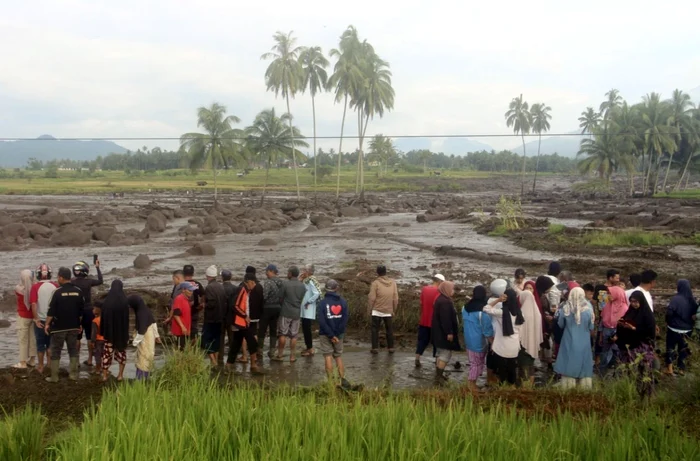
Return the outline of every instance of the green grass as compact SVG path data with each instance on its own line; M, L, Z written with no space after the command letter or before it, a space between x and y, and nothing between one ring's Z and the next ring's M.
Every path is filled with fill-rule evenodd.
M498 224L493 230L488 233L489 236L496 237L500 237L508 235L509 231L509 230L505 225L501 224Z
M44 449L44 442L43 438L46 424L46 420L38 409L31 406L29 406L20 412L13 413L12 415L5 415L4 419L0 421L0 459L5 460L28 461L41 459ZM23 385L21 384L11 384L14 385Z
M548 233L554 235L561 234L565 231L566 227L565 225L561 224L556 224L550 223L548 227Z
M686 199L700 199L700 189L686 189L688 190L669 192L671 193L658 193L653 196L656 198L663 198Z
M586 233L580 237L581 243L587 245L599 247L629 247L646 246L671 245L683 243L683 240L676 237L666 235L660 232L639 230L625 230L621 231L597 231Z

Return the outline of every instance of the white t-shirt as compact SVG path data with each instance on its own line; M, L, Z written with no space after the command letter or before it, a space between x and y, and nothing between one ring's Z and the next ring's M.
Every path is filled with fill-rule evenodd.
M46 320L50 302L54 292L57 288L57 284L52 281L41 281L33 284L30 294L30 302L37 304L37 315L40 320Z
M494 339L492 347L494 353L504 358L517 358L521 347L519 334L520 326L516 325L516 317L511 315L511 317L514 333L510 336L503 336L502 318L503 314L502 307L502 303L498 303L493 308L488 305L483 308L483 312L487 314L491 317L492 324L494 331ZM492 301L496 298L491 298L488 302Z
M636 291L639 291L643 293L652 312L654 311L654 308L652 296L650 292L645 290L640 286L636 288L631 290L627 290L626 293L629 302L629 299L632 293Z

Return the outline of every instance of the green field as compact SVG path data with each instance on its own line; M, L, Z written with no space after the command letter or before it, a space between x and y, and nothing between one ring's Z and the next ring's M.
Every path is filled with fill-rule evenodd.
M24 171L0 180L0 194L91 194L117 192L170 191L187 190L205 190L214 192L214 180L212 172L202 170L194 174L188 170L166 170L168 171L126 173L122 171L101 171L93 173L59 172L58 178L47 178L42 171ZM370 191L461 191L460 180L490 177L491 173L468 171L445 171L440 178L423 173L391 172L379 178L377 168L365 171L365 190ZM237 177L238 170L219 171L217 177L217 186L221 192L255 190L262 191L265 180L265 170L258 169L243 177ZM268 191L295 191L295 178L293 169L274 169L270 171L268 187ZM340 192L355 192L355 181L356 173L354 167L341 170ZM311 168L300 168L298 172L300 185L302 192L314 191L314 179ZM337 176L335 172L318 181L318 192L335 192ZM197 186L198 181L207 181L207 186Z

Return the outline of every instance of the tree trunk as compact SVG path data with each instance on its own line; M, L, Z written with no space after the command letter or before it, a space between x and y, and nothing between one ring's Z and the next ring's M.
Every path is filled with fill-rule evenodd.
M424 159L423 164L424 162L424 166L423 173L426 174L427 174L427 159Z
M268 157L268 160L266 170L265 180L260 205L263 206L267 187L269 178L269 174L271 163L270 159Z
M313 92L311 96L312 98L312 106L313 128L313 134L314 138L313 140L314 162L314 193L315 201L317 201L317 176L318 172L317 167L317 158L316 135L316 127L315 104L315 98Z
M215 154L216 156L216 150L214 146L212 146L211 157L212 155L212 165L214 177L214 184L215 188L214 197L214 205L216 208L217 202L218 189L217 186L217 178L216 159Z
M522 163L521 182L521 196L524 195L524 186L526 167L526 149L524 139L524 134L521 130L521 136L523 147L523 159Z
M673 191L679 190L684 178L686 174L693 155L692 151L690 152L689 153L688 158L682 172L682 174L678 182L674 188Z
M364 118L364 127L361 131L360 143L359 148L360 146L360 153L363 159L364 159L363 147L363 143L368 125L369 121L369 116L367 116L365 120L364 116L360 118L360 123L362 128L362 123ZM362 162L360 184L360 201L363 202L364 200L364 162Z
M664 179L662 187L662 191L666 192L666 186L671 166L673 158L674 153L671 153L669 159Z
M336 200L339 201L340 183L341 170L342 158L342 147L344 128L344 124L346 115L347 105L347 95L346 93L345 98L343 115L341 125L340 144L339 142L338 160L337 179Z
M655 195L658 189L658 185L660 169L661 153L657 153L657 159L655 163L655 167L654 176L655 174L654 188L652 193L652 197Z
M361 173L360 170L362 162L362 156L361 149L359 148L361 141L361 123L360 119L361 115L359 107L358 110L357 116L358 128L358 160L356 170L356 190L355 194L358 195L359 193L360 177Z
M296 150L294 146L294 140L292 137L292 145L293 167L295 175L297 194L297 203L300 204L300 186L296 158ZM288 93L286 99L287 108L287 112L290 116L289 124L290 130L290 136L293 136L293 128L291 115L290 108L289 97Z
M650 148L649 155L648 169L646 174L645 187L644 193L645 197L648 194L650 186L651 173L653 162L653 158L651 149Z
M538 150L536 162L536 166L533 184L532 192L535 193L537 177L539 165L540 156L541 140L541 132L539 133Z

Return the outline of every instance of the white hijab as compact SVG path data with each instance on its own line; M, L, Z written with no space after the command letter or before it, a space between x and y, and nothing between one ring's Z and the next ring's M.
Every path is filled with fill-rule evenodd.
M518 297L520 303L522 314L524 319L524 323L520 328L520 338L521 344L532 358L537 358L539 354L540 345L543 341L543 332L542 317L533 294L527 290L520 291Z
M30 310L30 296L31 290L34 280L33 274L31 270L26 269L21 271L20 276L20 282L15 288L16 293L24 295L24 303L27 309Z
M586 298L584 290L580 287L576 287L570 291L568 299L563 305L563 313L566 317L574 313L575 320L577 325L581 325L581 313L587 310L591 310L593 316L594 315L590 304Z

